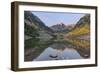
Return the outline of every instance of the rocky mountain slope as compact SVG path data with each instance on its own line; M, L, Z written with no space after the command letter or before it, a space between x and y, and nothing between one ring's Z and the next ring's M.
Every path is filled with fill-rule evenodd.
M59 32L57 33L62 32L68 32L74 27L74 23L73 25L66 25L63 23L59 23L61 24L57 24L50 27L54 32Z
M38 38L41 40L46 40L44 39L48 40L52 38L53 36L53 31L48 27L36 16L31 12L29 11L25 11L24 14L25 18L24 16L25 30L25 35Z

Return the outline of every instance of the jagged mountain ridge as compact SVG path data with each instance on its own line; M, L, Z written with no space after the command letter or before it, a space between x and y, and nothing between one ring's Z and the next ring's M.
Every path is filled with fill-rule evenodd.
M50 27L54 32L59 32L57 33L62 32L69 32L74 26L74 24L66 25L63 23L59 23L61 24L57 24Z

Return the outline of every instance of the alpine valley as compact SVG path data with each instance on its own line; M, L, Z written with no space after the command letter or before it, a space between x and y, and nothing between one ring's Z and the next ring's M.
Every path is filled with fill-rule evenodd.
M66 47L69 48L74 48L79 54L83 59L91 57L90 56L90 16L89 14L85 14L84 16L80 18L78 22L75 24L67 24L66 26L66 24L62 22L57 24L55 24L49 27L50 26L46 26L44 22L34 14L30 11L24 11L24 46L25 44L24 49L25 47L24 54L24 61L31 61L36 60L37 57L41 56L41 55L46 49L47 48L50 46L56 50L60 51L64 51ZM54 58L56 59L54 60L59 60L59 58L56 58L55 57L59 56L56 54L54 55L56 56L54 56L50 54L50 57ZM60 59L64 58L62 57L60 58Z

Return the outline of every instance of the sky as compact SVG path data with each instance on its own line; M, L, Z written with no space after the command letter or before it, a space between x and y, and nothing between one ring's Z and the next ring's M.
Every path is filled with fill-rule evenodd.
M42 12L32 11L33 14L37 16L37 17L41 19L41 21L45 23L45 25L49 27L57 24L64 23L66 25L72 24L76 24L79 20L79 19L85 15L86 14L80 13L74 13L60 12Z

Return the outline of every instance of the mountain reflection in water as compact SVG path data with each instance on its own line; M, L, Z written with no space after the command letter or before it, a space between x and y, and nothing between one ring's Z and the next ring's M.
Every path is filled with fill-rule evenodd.
M78 51L72 48L67 47L65 44L61 43L56 43L52 45L44 50L39 56L32 60L36 61L40 61L51 60L59 60L72 59L83 59L83 57L77 52Z
M41 53L36 59L33 60L38 61L51 60L58 60L71 59L80 59L84 58L80 56L80 55L76 50L67 48L66 49L62 51L55 49L54 49L50 47L48 47L48 49L47 47L43 53L42 51L42 55ZM51 57L50 58L51 54L53 56L57 56L55 58Z

